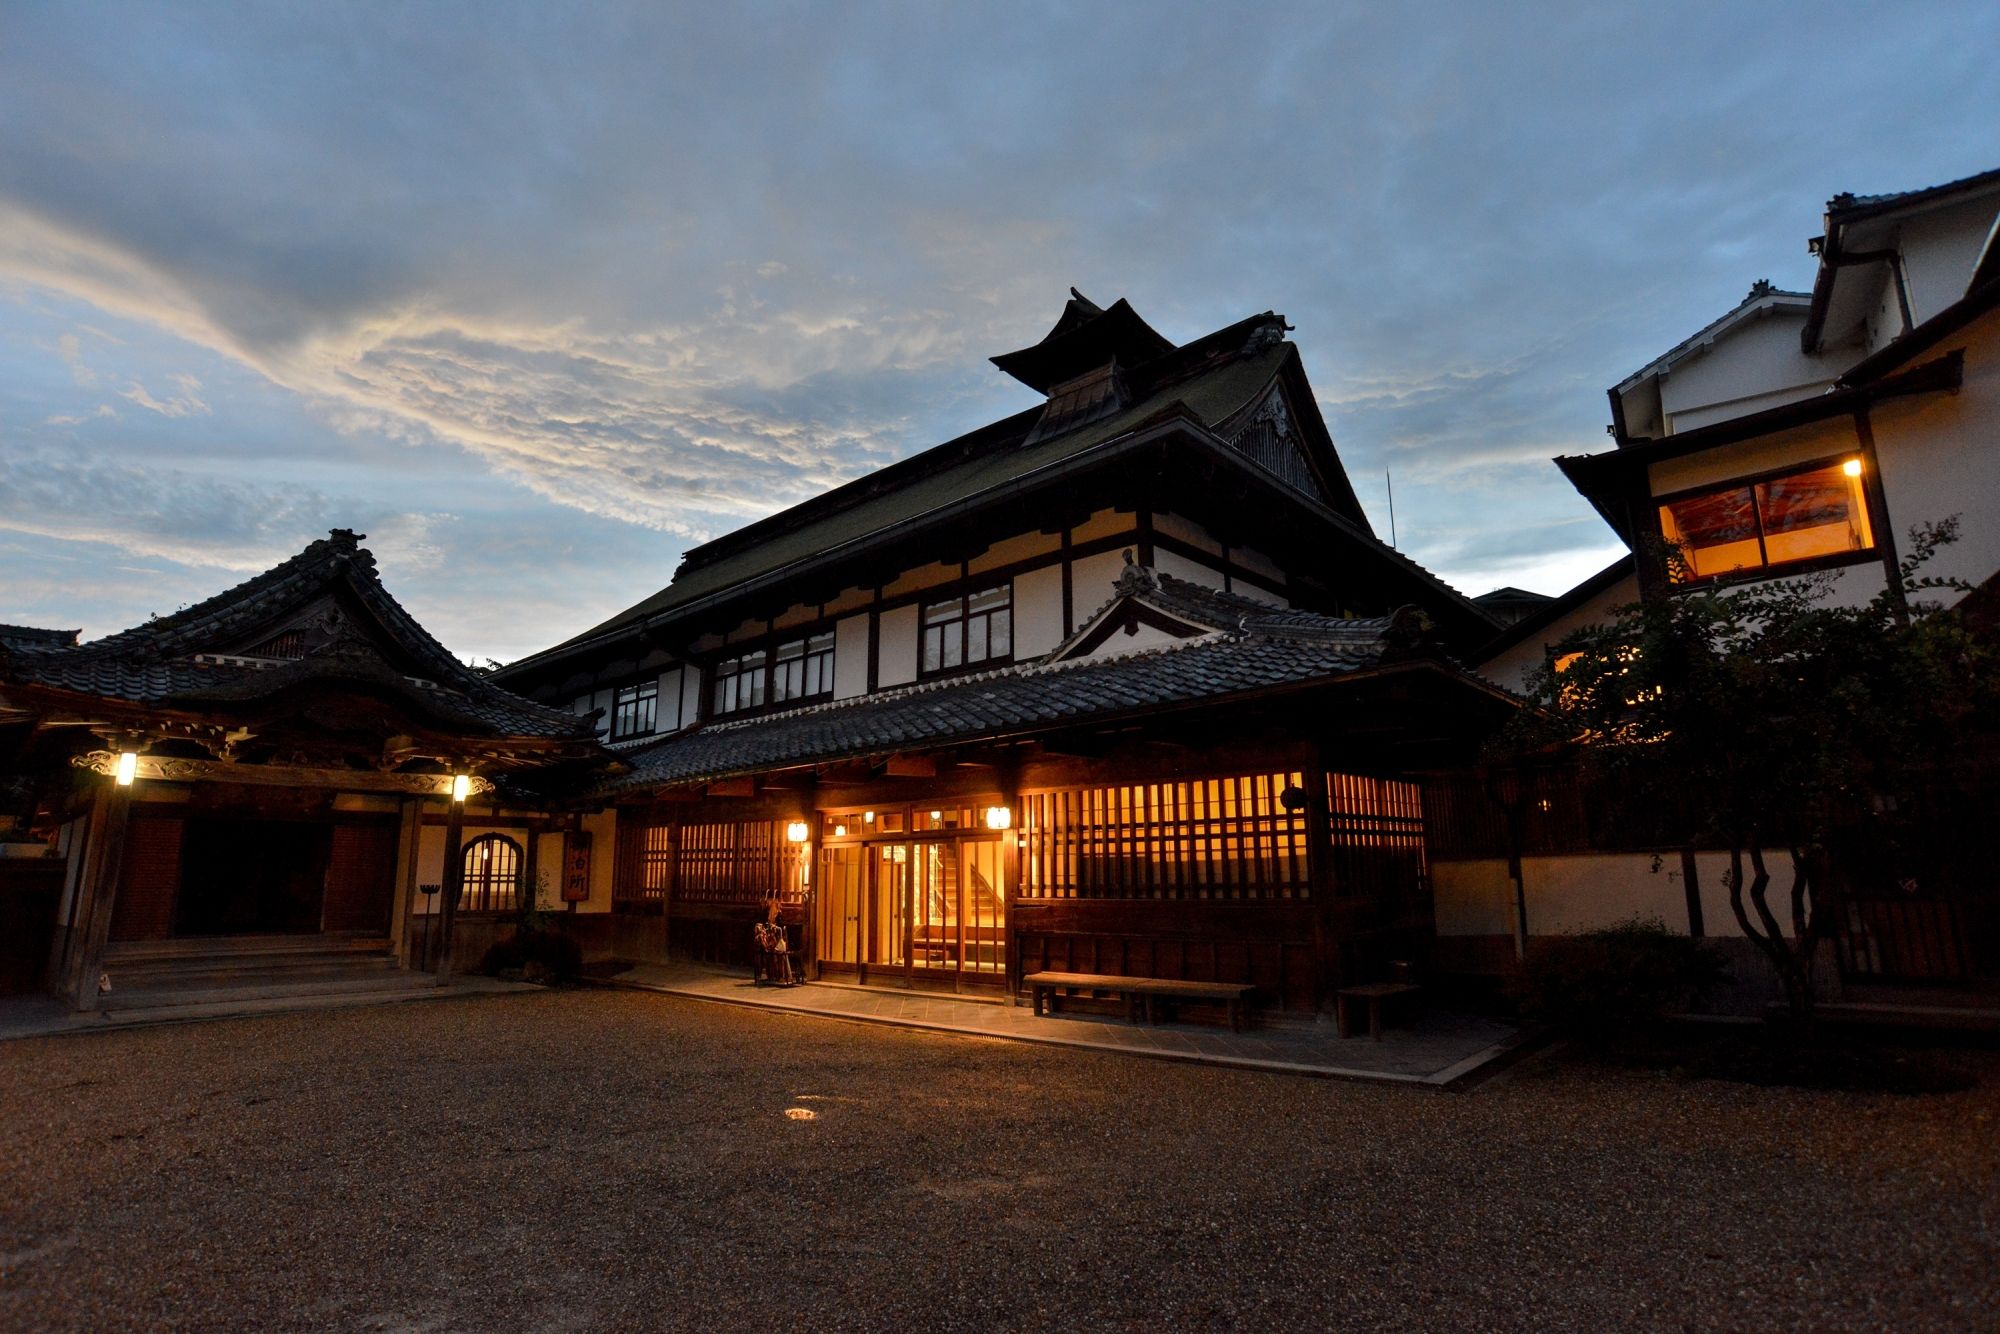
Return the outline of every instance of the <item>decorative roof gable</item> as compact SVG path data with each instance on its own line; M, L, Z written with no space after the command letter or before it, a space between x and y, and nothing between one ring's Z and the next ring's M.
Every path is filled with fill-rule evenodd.
M589 735L590 721L528 702L494 685L443 648L382 586L371 555L352 531L337 529L279 565L207 600L113 635L83 644L9 645L0 651L0 680L149 705L194 705L262 698L309 680L336 680L385 689L412 699L455 724L507 735L568 738Z

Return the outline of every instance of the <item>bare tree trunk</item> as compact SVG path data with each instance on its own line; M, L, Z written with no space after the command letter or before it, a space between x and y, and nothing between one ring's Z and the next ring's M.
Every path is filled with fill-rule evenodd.
M1771 876L1754 830L1746 840L1731 846L1730 903L1740 929L1769 959L1784 989L1788 1013L1799 1036L1809 1034L1812 1018L1812 995L1809 964L1814 943L1804 913L1804 886L1797 878L1793 884L1795 936L1789 943L1767 900ZM1747 910L1743 861L1747 853L1753 873L1748 885L1747 903L1757 914L1758 924L1753 925Z

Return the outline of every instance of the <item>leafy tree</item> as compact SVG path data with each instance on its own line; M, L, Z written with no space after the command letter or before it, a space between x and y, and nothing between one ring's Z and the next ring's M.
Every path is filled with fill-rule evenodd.
M1897 583L1860 607L1833 602L1835 575L1688 588L1615 610L1611 619L1566 637L1528 687L1533 704L1495 744L1489 760L1511 764L1571 759L1583 764L1586 785L1687 844L1727 849L1730 905L1740 929L1772 963L1796 1024L1809 1028L1813 1012L1815 956L1831 928L1829 907L1841 868L1831 850L1838 832L1873 813L1908 808L1939 768L1964 755L1992 722L1996 697L1994 652L1970 626L1926 595L1965 585L1919 575L1938 548L1956 539L1956 519L1913 529ZM1774 908L1772 850L1782 850L1789 884ZM1676 552L1658 554L1670 571L1681 570Z

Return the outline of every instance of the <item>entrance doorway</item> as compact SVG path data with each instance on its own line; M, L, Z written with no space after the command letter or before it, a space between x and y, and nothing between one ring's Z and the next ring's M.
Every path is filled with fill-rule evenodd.
M332 827L323 824L219 818L194 818L187 820L181 848L181 884L175 906L174 935L207 936L267 933L307 933L321 930L321 910L332 845Z
M998 986L1005 982L1005 908L1000 838L971 837L946 840L878 842L824 848L815 923L820 965L838 972L852 971L864 982L894 981L904 985Z

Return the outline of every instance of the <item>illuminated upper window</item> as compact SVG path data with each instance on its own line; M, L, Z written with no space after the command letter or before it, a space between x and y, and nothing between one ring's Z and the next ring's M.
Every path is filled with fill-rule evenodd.
M1675 572L1677 580L1705 580L1736 573L1816 562L1871 550L1874 545L1861 459L1853 458L1814 465L1800 471L1690 493L1659 504L1661 532L1681 552L1686 567Z

